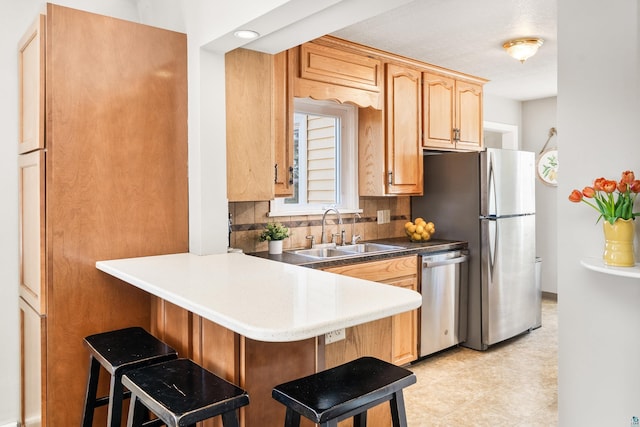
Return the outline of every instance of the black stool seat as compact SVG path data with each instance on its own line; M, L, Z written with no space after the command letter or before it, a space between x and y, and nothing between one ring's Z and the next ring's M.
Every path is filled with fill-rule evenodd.
M354 416L354 426L366 426L366 410L386 401L390 401L392 417L394 427L406 426L406 417L402 389L417 382L413 372L372 357L363 357L339 366L305 377L276 386L272 391L272 397L287 407L285 427L299 426L301 415L322 426L337 426L337 422Z
M101 406L108 405L107 427L120 427L122 415L122 401L131 394L124 390L121 383L121 376L129 370L147 365L177 358L178 352L140 327L132 327L92 335L85 337L84 342L90 353L90 363L82 427L89 427L93 425L94 409ZM97 398L97 391L100 369L101 365L111 375L109 396Z
M131 390L131 400L127 426L132 427L156 425L165 425L171 427L194 426L198 422L221 415L224 427L238 427L237 409L249 403L249 397L246 391L217 376L188 359L177 359L127 372L122 379L124 386ZM156 415L158 419L144 422L145 407Z

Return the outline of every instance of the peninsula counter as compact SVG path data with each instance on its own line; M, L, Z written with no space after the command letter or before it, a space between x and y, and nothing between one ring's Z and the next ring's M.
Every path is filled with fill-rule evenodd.
M328 368L324 362L325 333L344 328L359 328L358 341L343 343L345 362L367 353L388 360L390 345L391 316L418 308L422 301L419 293L402 288L237 253L201 256L186 253L100 261L95 264L98 269L145 291L157 297L152 308L152 332L179 350L181 356L191 358L208 369L247 389L251 402L241 415L245 427L280 425L284 419L284 408L271 399L271 388L279 383Z

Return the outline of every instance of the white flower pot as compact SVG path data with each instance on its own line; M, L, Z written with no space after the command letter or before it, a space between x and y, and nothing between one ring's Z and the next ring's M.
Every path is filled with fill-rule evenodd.
M272 240L268 242L268 253L271 254L281 254L282 252L283 244L283 240Z

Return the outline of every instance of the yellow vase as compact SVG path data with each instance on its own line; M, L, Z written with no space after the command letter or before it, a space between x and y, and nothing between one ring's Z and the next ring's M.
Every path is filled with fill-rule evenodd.
M635 266L634 247L635 225L633 220L617 219L612 225L607 221L603 221L603 227L605 239L605 247L603 255L603 260L606 265L621 267Z

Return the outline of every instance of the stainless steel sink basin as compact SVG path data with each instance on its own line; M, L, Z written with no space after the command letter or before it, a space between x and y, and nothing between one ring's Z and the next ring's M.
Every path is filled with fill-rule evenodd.
M291 253L310 257L321 258L329 258L339 256L351 255L352 253L339 250L335 248L314 248L312 249L307 249L295 250L289 252Z
M371 243L359 243L359 244L340 246L293 250L288 252L293 254L322 259L325 258L348 257L354 257L361 256L364 254L369 254L403 249L403 246L399 246Z
M387 251L405 249L401 246L389 245L373 243L359 243L359 244L340 246L339 249L345 251L360 253L368 253L383 252Z

